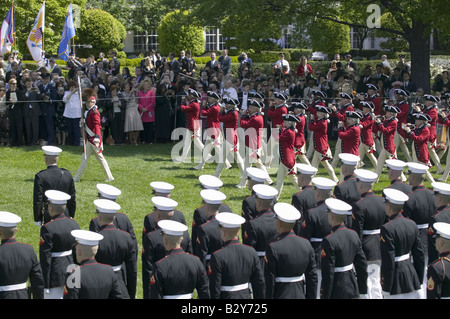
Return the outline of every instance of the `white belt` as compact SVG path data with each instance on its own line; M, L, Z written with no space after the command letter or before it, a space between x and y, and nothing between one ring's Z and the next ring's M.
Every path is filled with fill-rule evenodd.
M310 241L313 242L321 242L324 240L321 238L317 238L314 237L310 238Z
M376 229L372 230L363 230L363 235L369 235L380 234L380 229Z
M304 274L300 276L290 277L275 277L275 282L290 283L297 282L305 280L305 276Z
M249 287L249 283L243 283L245 284L241 284L232 286L221 286L221 291L225 291L229 292L238 291L246 289L250 288Z
M59 257L68 256L72 254L72 250L68 250L68 251L57 252L53 252L51 253L51 257Z
M395 262L398 262L406 260L410 258L410 254L408 253L409 254L400 255L402 256L397 256L394 258Z
M345 272L350 270L353 269L353 264L351 264L346 266L340 267L335 267L334 272Z
M261 257L262 257L266 255L266 252L264 251L257 251L257 255Z
M167 295L163 296L163 299L192 299L193 295L192 293L186 293L188 294L171 295Z
M450 299L450 297L442 297L439 299Z
M17 284L2 286L0 286L0 292L14 291L16 290L25 289L26 287L26 282L24 283Z
M119 266L111 266L114 272L121 270L122 265L117 265Z
M429 225L430 224L417 224L417 228L420 229L427 229Z

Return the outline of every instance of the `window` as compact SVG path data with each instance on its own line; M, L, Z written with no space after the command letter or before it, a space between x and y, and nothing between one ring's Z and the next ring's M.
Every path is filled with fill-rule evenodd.
M221 34L219 29L218 29L209 28L205 29L205 51L210 51L223 50L224 46L224 39ZM218 44L217 42L217 37L219 42Z
M146 36L145 32L141 34L137 32L134 36L134 52L137 52L148 51L152 49L156 51L158 50L158 37L157 32L153 30L154 31L148 31ZM146 42L147 39L147 44Z

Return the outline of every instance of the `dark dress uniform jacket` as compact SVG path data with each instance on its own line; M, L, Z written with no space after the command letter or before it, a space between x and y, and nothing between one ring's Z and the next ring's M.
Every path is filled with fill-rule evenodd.
M197 256L187 254L181 247L170 251L167 256L159 261L155 265L155 270L150 282L151 288L151 299L161 299L167 296L172 296L182 294L191 294L196 288L199 299L209 299L210 295L209 290L209 281L204 266Z
M305 219L302 224L299 235L309 240L312 246L315 251L316 261L316 268L320 269L322 242L323 238L330 234L331 230L331 227L328 221L328 208L324 201L319 201L316 207L310 209Z
M322 245L321 261L322 271L321 299L350 299L359 298L359 294L367 294L367 262L363 251L361 242L356 232L348 228L341 224L332 228L331 234L324 238ZM356 272L352 269L344 271L336 271L336 267L343 267L353 265Z
M389 218L389 221L381 227L381 254L382 258L381 269L381 283L383 291L394 295L397 294L408 293L419 289L424 275L424 266L425 260L423 246L421 242L416 224L411 220L400 213ZM399 261L395 261L395 257L403 256L407 254L411 254L413 263L410 259Z
M39 258L41 265L45 284L45 288L63 287L65 284L66 275L68 266L74 263L73 257L72 253L64 256L55 256L52 254L72 251L72 249L75 243L75 239L71 234L72 230L80 229L80 228L77 222L71 218L66 217L63 213L56 216L49 222L43 225L40 229L40 235Z
M155 263L166 256L167 252L164 245L163 238L163 233L161 229L158 229L143 235L142 258L142 277L143 283L144 299L148 299L150 296L150 279L153 272L154 266ZM181 243L181 247L186 253L193 254L192 249L191 240L188 231L186 231L183 236L183 240Z
M390 182L392 183L386 188L390 188L402 191L403 193L408 194L412 191L412 186L403 182L401 179L397 179Z
M244 217L247 222L248 222L259 215L258 214L256 207L256 195L252 190L252 195L249 196L243 200L242 205L242 217ZM247 230L248 223L244 223L241 227L242 234L245 234ZM273 210L273 205L277 202L276 199L273 199L273 203L272 208Z
M226 291L227 287L251 283L254 299L264 299L264 273L259 260L258 256L253 248L240 243L238 239L225 242L222 248L213 253L211 257L209 272L210 290L211 299L250 299L250 290L247 288L235 291Z
M64 291L64 299L129 299L128 293L124 295L119 287L117 278L110 265L107 265L99 263L93 258L81 262L79 267L74 269L72 273L68 274L67 282L71 282L71 277L75 277L80 281L78 286L75 278L75 283L70 286L66 284Z
M419 229L419 233L420 237L424 250L425 255L428 256L428 227L431 217L435 214L436 210L434 196L433 192L422 185L412 188L412 192L408 194L409 198L407 202L405 202L403 209L403 215L408 218L413 220L417 225Z
M137 279L137 253L132 239L129 233L126 232L117 228L112 223L101 227L99 233L104 236L99 245L98 251L95 257L98 262L113 266L120 266L124 263L126 272L125 279L121 271L115 271L115 273L118 278L118 284L122 286L123 292L121 293L125 296L128 292L130 299L135 299Z
M355 203L361 199L361 196L357 189L357 181L355 175L344 176L344 181L334 187L333 193L336 198L341 200L354 207ZM350 215L345 224L349 227L352 225Z
M144 235L155 230L159 229L155 216L155 212L153 212L149 214L144 218L144 224L143 233ZM186 225L186 221L184 215L181 211L177 210L174 210L174 214L172 218L172 220L177 221L185 225ZM121 229L123 228L117 227ZM127 229L122 229L125 230Z
M298 235L300 235L300 229L302 224L305 219L309 209L315 207L317 204L315 197L315 193L313 185L308 185L303 187L301 191L296 194L292 196L291 204L300 212L301 216L299 220L295 223L294 228L294 232Z
M34 184L33 204L34 220L36 222L42 221L42 210L45 206L47 202L47 199L45 195L45 191L50 190L57 190L66 193L71 196L67 203L67 207L66 216L74 218L76 209L76 193L74 181L70 171L55 166L50 166L45 170L41 171L35 175ZM44 210L44 224L51 220L46 208Z
M44 280L42 274L41 266L35 253L32 246L18 242L13 238L1 241L0 250L0 286L5 286L26 283L29 278L31 285L31 291L35 299L44 299L44 294L43 290L44 286ZM28 299L28 292L26 288L24 289L9 291L0 291L0 299Z
M433 299L450 298L450 252L445 252L440 255L439 258L429 265L427 273L427 299Z
M385 206L384 199L371 191L361 195L362 197L355 205L353 211L353 224L352 228L356 231L360 238L367 261L375 261L381 259L380 244L380 230L386 219Z
M276 240L269 244L266 254L266 262L265 269L266 277L266 299L315 299L316 295L318 282L316 269L315 254L310 242L304 238L298 236L292 231L278 235ZM304 275L303 281L288 282L288 278L296 277Z
M428 251L429 263L439 258L439 254L435 246L435 240L434 235L437 233L433 226L435 222L441 222L450 223L450 205L446 205L448 206L439 207L436 214L431 217L430 220L428 230Z
M204 264L205 270L207 270L209 265L211 254L223 246L223 241L220 234L220 228L219 223L213 215L208 221L200 226L198 230L198 236L196 240L196 251L194 251L194 254L199 257L200 261Z

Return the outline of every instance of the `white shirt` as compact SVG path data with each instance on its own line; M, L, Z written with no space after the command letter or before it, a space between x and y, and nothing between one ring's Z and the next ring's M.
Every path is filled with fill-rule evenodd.
M279 59L281 60L278 60L275 64L281 71L284 65L285 66L287 70L287 72L288 74L290 70L289 63L288 61L283 59L284 60Z
M227 97L235 99L238 99L238 95L236 90L232 87L231 87L227 89L225 88L223 88L222 93L222 97Z
M73 93L69 98L70 91L66 91L64 94L63 99L64 104L65 102L65 109L63 115L64 117L69 118L81 118L81 111L80 100L78 92Z

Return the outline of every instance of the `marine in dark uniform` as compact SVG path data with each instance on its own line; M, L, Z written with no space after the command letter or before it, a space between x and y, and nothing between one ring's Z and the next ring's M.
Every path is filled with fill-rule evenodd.
M244 218L236 214L230 213L219 213L216 217L220 224L221 234L223 242L223 247L212 254L208 272L210 284L210 291L211 299L250 299L250 283L254 299L264 299L264 274L256 251L251 247L240 243L238 235L241 225L245 222Z
M18 242L14 237L17 232L17 225L21 220L20 216L7 212L0 212L0 237L1 241L0 248L0 299L28 299L29 295L27 287L27 282L29 279L31 286L30 291L34 299L44 299L44 281L40 264L32 246Z
M76 210L76 193L74 181L72 175L68 170L58 167L57 164L61 149L53 146L43 146L42 149L44 150L47 169L43 170L36 174L34 180L33 203L34 223L38 225L49 222L50 218L48 214L47 207L48 202L44 194L48 190L57 190L69 194L71 197L67 204L66 216L74 218Z
M188 227L178 222L168 220L164 220L157 223L163 230L164 245L169 254L155 264L154 272L150 282L152 299L192 299L194 289L196 289L199 299L209 299L210 295L209 290L209 281L204 266L198 257L184 252L181 246L182 236Z
M350 205L354 205L361 197L357 190L356 179L354 172L360 159L359 156L348 153L340 153L339 156L342 162L341 171L342 177L341 175L342 182L337 185L334 189L333 195L338 199L342 200Z
M412 186L402 181L404 177L406 179L403 174L403 169L406 165L406 163L400 160L396 159L390 159L385 161L388 168L388 176L391 181L391 184L386 188L390 188L399 190L406 194L409 194L412 190Z
M115 227L113 221L116 212L120 209L120 205L112 201L103 199L97 199L94 202L99 212L99 217L100 229L98 233L104 237L99 245L98 251L95 257L98 262L110 265L113 269L118 279L118 283L121 287L123 296L128 294L131 299L135 299L137 279L137 254L134 243L130 234ZM122 271L122 264L125 268L125 275Z
M75 230L70 233L76 238L77 243L75 247L76 254L76 258L79 262L79 266L67 274L66 284L64 288L64 299L129 299L128 293L123 295L118 283L118 279L110 265L106 265L96 261L95 256L97 252L99 241L103 240L103 236L97 233L83 230Z
M45 299L63 299L63 288L65 284L66 274L68 266L74 263L72 253L72 249L75 243L75 238L71 235L71 231L80 228L77 222L69 217L65 216L66 204L70 197L70 195L57 191L50 190L45 193L50 202L48 208L51 221L43 225L40 229L39 258L41 264L45 285Z
M386 199L385 211L388 218L386 223L381 228L380 246L381 252L381 282L384 298L410 298L417 299L420 295L418 291L420 289L425 269L425 255L422 243L419 235L419 231L414 221L404 217L402 213L404 204L408 200L408 196L400 191L388 188L383 190L384 195Z
M321 289L321 299L355 299L367 294L367 264L365 255L362 249L362 244L356 232L346 227L344 223L346 216L352 213L352 207L341 200L331 198L326 200L326 204L330 214L329 219L331 229L331 233L323 239L321 257L322 276Z
M317 292L317 276L314 250L309 241L304 238L297 236L293 231L294 224L300 217L300 213L293 206L286 203L278 203L273 207L277 217L276 224L277 231L279 235L269 246L266 252L265 263L266 299L315 299Z
M436 248L439 253L439 257L430 264L427 271L427 299L450 299L450 224L441 222L439 222L434 224L437 233L436 244Z

